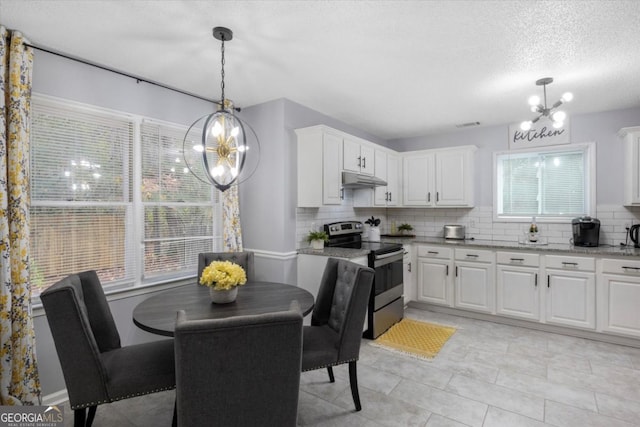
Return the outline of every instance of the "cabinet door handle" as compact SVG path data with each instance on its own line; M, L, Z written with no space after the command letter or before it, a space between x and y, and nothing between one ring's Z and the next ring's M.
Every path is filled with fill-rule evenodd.
M439 192L436 192L436 202L440 201L439 200Z
M547 275L547 285L549 289L550 287L550 275Z
M428 202L430 202L430 192L428 192L427 199Z
M466 257L478 258L479 256L480 255L474 254L466 254Z
M429 254L434 254L436 255L440 253L437 251L428 251Z
M458 266L456 266L455 272L455 276L458 277Z
M388 199L389 195L389 193L387 192L385 192L385 201L386 201L390 200Z
M358 161L358 167L361 167L362 163L362 157L360 156L357 157Z
M640 268L638 267L632 267L626 266L622 266L622 269L626 270L628 269L637 271L640 270Z
M522 258L510 258L510 261L515 262L524 262L524 259Z
M535 273L534 286L537 287L538 283L538 273Z
M411 272L412 270L412 266L410 261L408 264L408 272Z
M565 266L577 267L578 265L578 263L574 262L562 262L562 265Z
M363 165L362 163L362 168L366 169L366 157L363 157L362 159Z
M344 188L341 188L340 193L340 199L343 200L344 200Z
M449 265L446 265L446 276L450 275L449 274Z
M389 200L387 201L391 202L392 200L392 192L387 193L389 194Z

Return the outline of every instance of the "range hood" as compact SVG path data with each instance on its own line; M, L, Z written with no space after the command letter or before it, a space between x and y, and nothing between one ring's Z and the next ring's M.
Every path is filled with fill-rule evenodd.
M388 183L381 179L371 175L367 175L350 172L346 172L342 171L342 184L343 188L370 188L378 186L386 186Z

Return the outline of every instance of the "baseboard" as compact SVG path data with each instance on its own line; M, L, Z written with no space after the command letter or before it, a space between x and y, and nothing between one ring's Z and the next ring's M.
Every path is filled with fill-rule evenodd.
M414 301L410 301L406 307L441 313L448 314L480 320L520 327L536 330L587 339L632 347L640 348L640 340L635 338L612 335L594 331L589 331L559 326L533 322L489 314L479 313L448 307L440 306L422 302Z
M42 404L47 406L60 405L67 401L68 401L68 394L66 388L57 392L52 393L42 397Z

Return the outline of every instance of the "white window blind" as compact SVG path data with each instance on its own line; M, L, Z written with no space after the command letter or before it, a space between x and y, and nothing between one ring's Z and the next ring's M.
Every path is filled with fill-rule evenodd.
M133 281L134 275L130 242L125 238L132 221L132 152L134 133L133 123L127 118L48 101L34 99L32 107L31 154L31 266L32 286L35 295L64 276L72 273L93 269L98 271L103 282Z
M588 175L588 156L585 148L562 151L514 153L501 154L497 156L497 215L516 217L573 217L588 213L588 188L590 179Z
M142 179L141 196L144 209L144 278L190 271L196 272L198 253L212 251L214 243L214 198L213 187L200 181L190 173L184 162L182 151L184 135L188 128L150 121L144 121L141 127L142 155Z
M220 206L212 187L198 180L186 169L182 156L182 141L187 128L171 124L47 97L35 96L32 102L31 163L31 277L34 296L66 275L87 270L96 270L104 286L120 286L160 282L196 275L198 253L215 250L221 222Z

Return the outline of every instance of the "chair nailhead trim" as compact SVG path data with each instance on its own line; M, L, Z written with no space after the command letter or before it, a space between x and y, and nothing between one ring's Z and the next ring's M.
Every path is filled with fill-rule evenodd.
M354 361L358 361L360 359L358 358L353 358L355 359L351 359L337 362L320 366L309 368L302 370L302 372L305 372L319 369L331 367L347 363Z
M101 404L110 403L117 401L139 396L150 394L163 391L171 390L175 389L175 384L174 386L157 389L145 392L143 392L122 396L115 397L109 400L104 400L93 402L86 403L78 405L71 406L72 410L88 408L89 407L96 406Z

